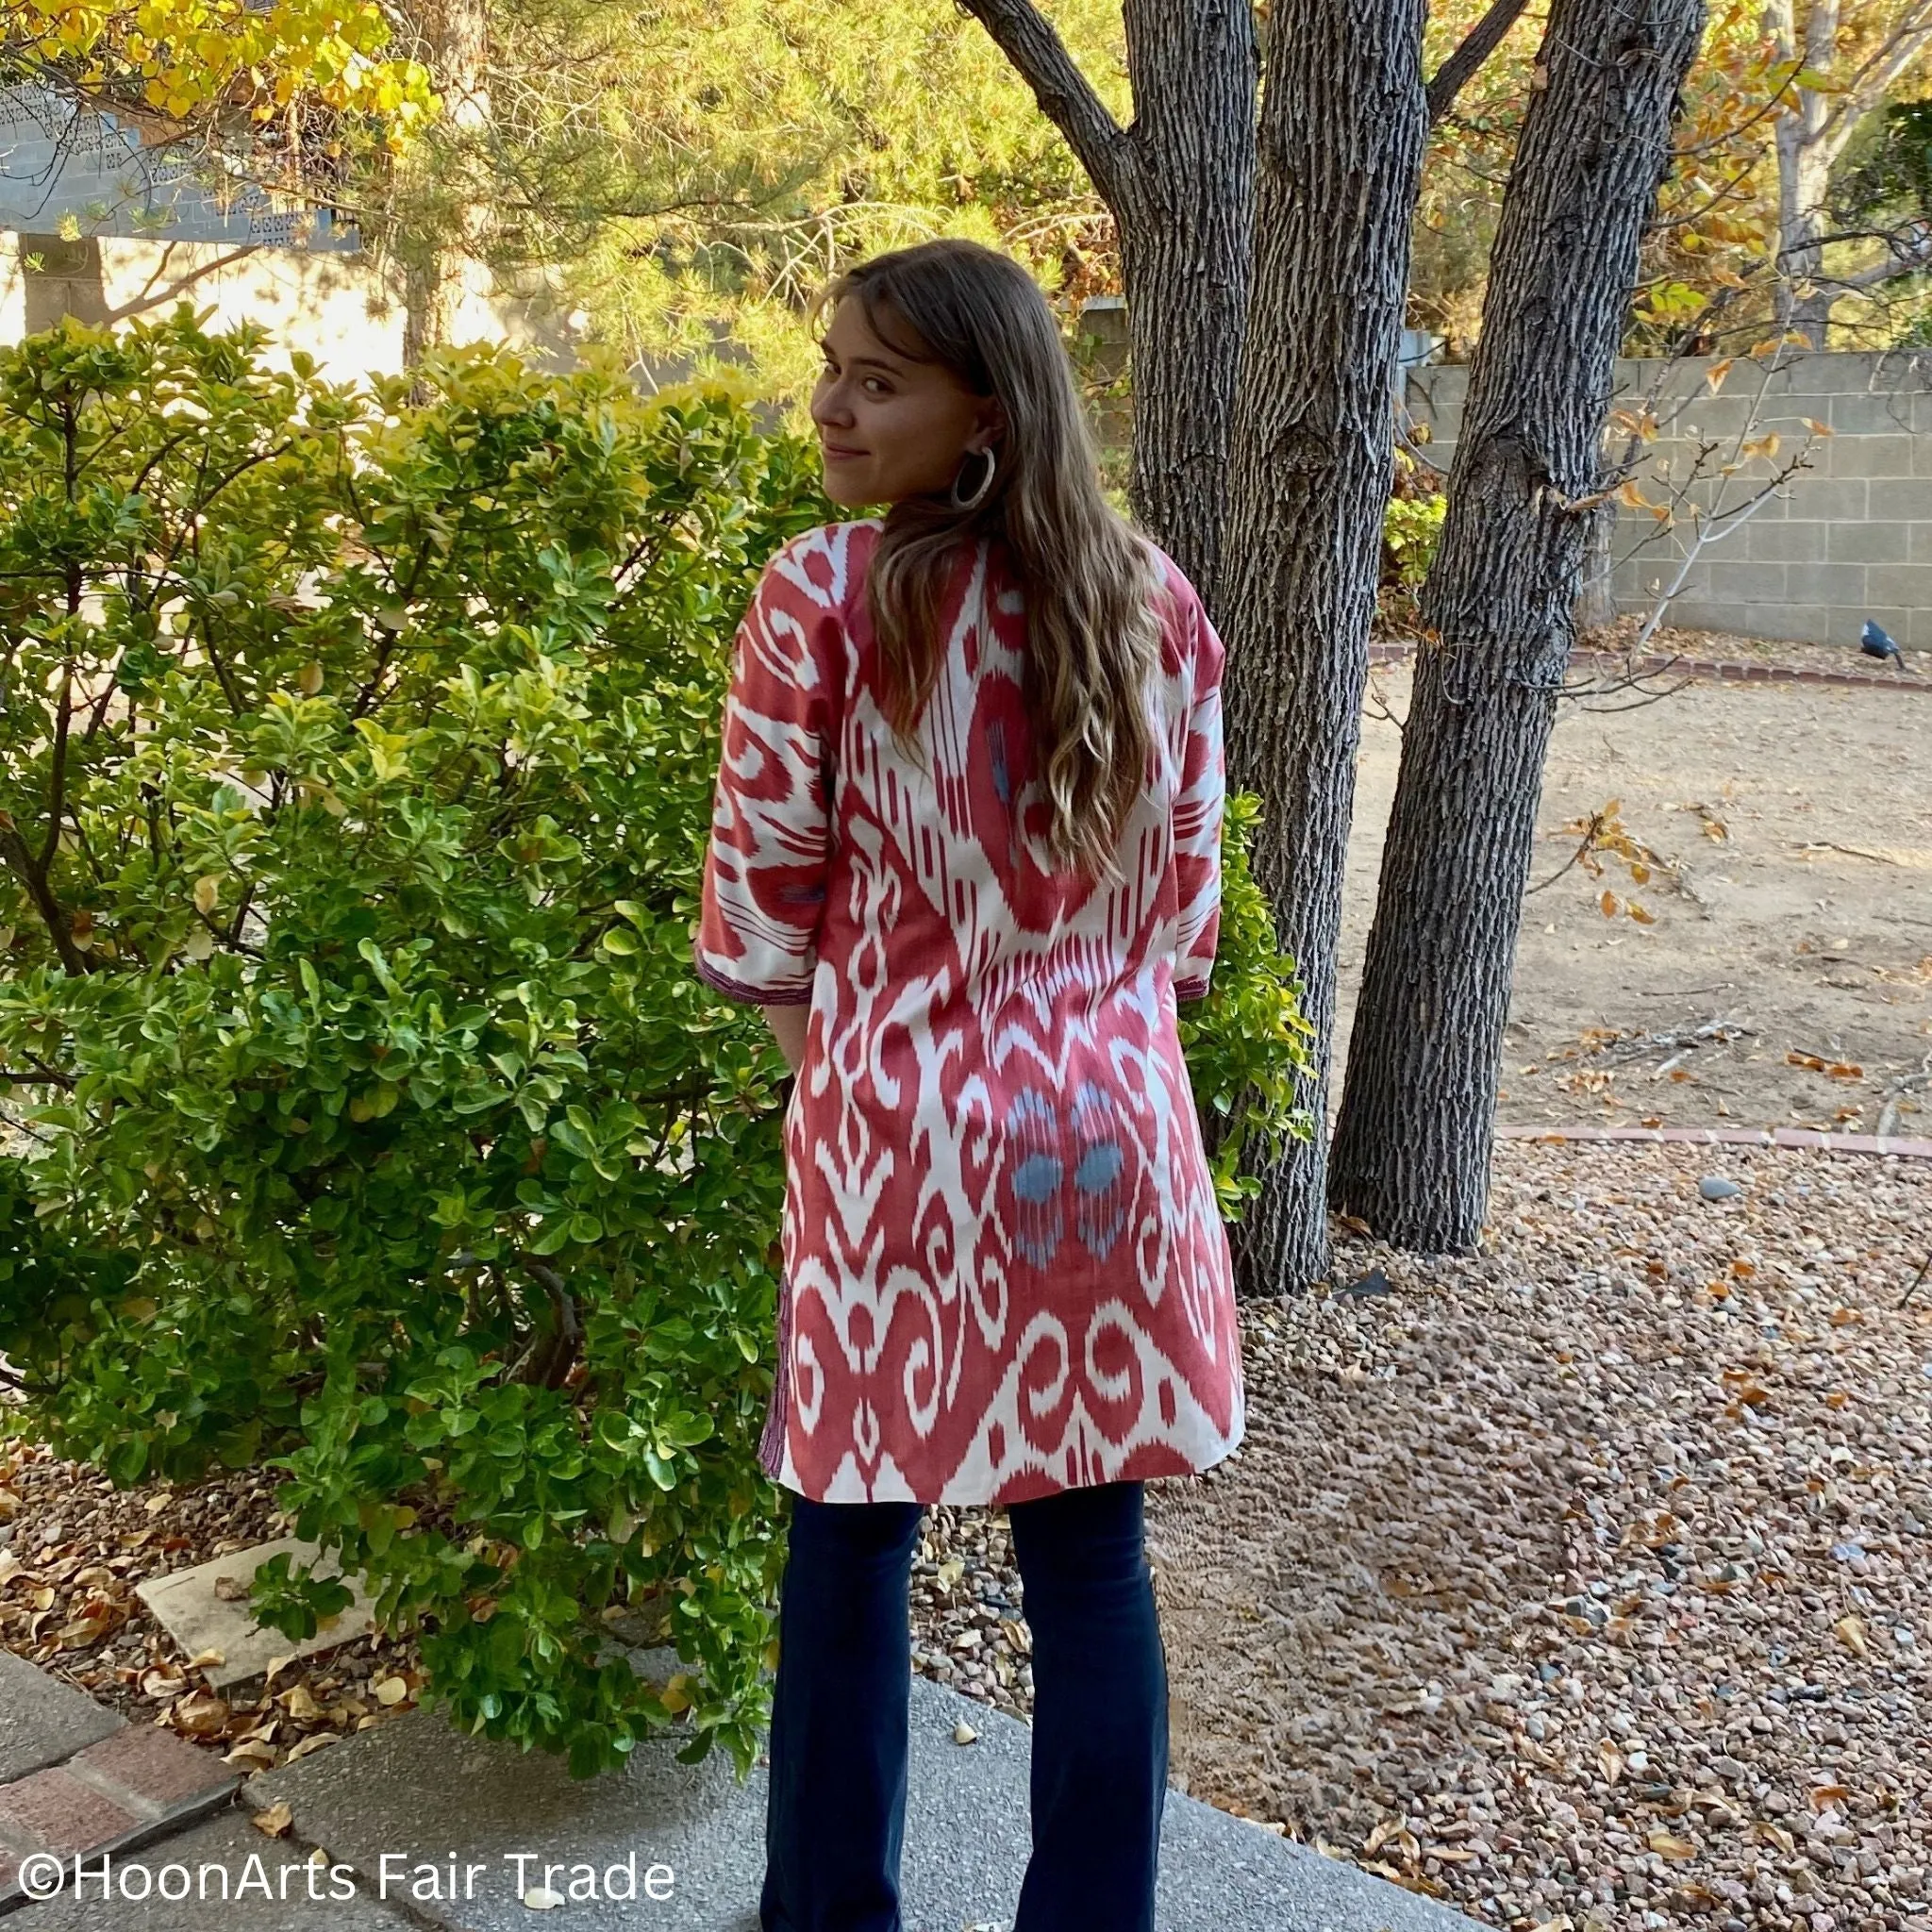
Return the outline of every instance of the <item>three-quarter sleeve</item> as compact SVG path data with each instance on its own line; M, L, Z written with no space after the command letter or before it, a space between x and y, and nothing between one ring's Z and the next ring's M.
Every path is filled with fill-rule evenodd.
M811 995L833 834L831 787L842 691L842 617L837 602L810 569L811 558L824 549L815 531L786 545L768 562L736 635L692 960L699 977L729 998L760 1005L806 1004Z
M1219 939L1225 785L1221 701L1224 648L1196 596L1186 599L1193 639L1191 701L1180 784L1174 809L1174 831L1178 876L1179 924L1174 975L1175 1000L1198 1000L1207 996Z

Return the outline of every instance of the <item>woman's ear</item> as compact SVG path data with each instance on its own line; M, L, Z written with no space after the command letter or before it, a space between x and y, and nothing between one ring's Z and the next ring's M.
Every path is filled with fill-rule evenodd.
M996 397L987 399L980 407L976 414L974 435L980 439L980 447L1003 442L1008 433L1008 425L1003 404Z

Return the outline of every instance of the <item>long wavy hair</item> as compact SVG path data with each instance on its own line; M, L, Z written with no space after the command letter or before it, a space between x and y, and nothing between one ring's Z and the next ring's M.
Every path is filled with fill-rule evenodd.
M1024 599L1028 639L1023 697L1053 821L1044 840L1054 868L1115 880L1121 829L1147 780L1156 740L1148 695L1161 655L1157 566L1145 538L1102 496L1096 450L1055 318L1037 282L1010 258L965 239L945 238L870 258L831 280L811 305L811 317L847 296L858 301L874 336L909 360L945 365L977 396L999 398L1007 428L994 443L995 478L982 502L962 511L941 495L908 497L891 507L868 570L865 591L885 673L880 704L903 751L917 756L910 737L942 659L941 606L960 545L990 536L1003 547ZM962 467L976 481L981 466L970 457Z

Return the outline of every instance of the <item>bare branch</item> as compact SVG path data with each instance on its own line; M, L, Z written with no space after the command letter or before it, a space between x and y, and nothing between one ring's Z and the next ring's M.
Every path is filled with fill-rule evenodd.
M1881 100L1932 40L1932 4L1920 0L1898 24L1890 37L1847 79L1838 104L1825 118L1824 129L1833 157L1845 145L1857 122Z
M1062 133L1104 198L1117 209L1132 165L1133 146L1130 133L1121 128L1087 79L1053 26L1029 0L958 0L979 21L1032 91L1041 108Z
M1493 0L1487 12L1426 84L1427 120L1432 127L1446 113L1459 92L1500 44L1524 10L1527 0Z

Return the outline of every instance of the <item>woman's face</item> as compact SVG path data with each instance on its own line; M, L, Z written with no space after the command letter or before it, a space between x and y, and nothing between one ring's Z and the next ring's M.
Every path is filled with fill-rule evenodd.
M910 361L875 337L856 298L839 300L822 341L825 365L812 395L811 413L821 440L826 496L845 507L894 503L911 495L948 491L969 450L978 453L995 441L1005 419L996 400L975 396L955 373L938 363ZM970 493L983 475L983 458L974 456L963 486Z

